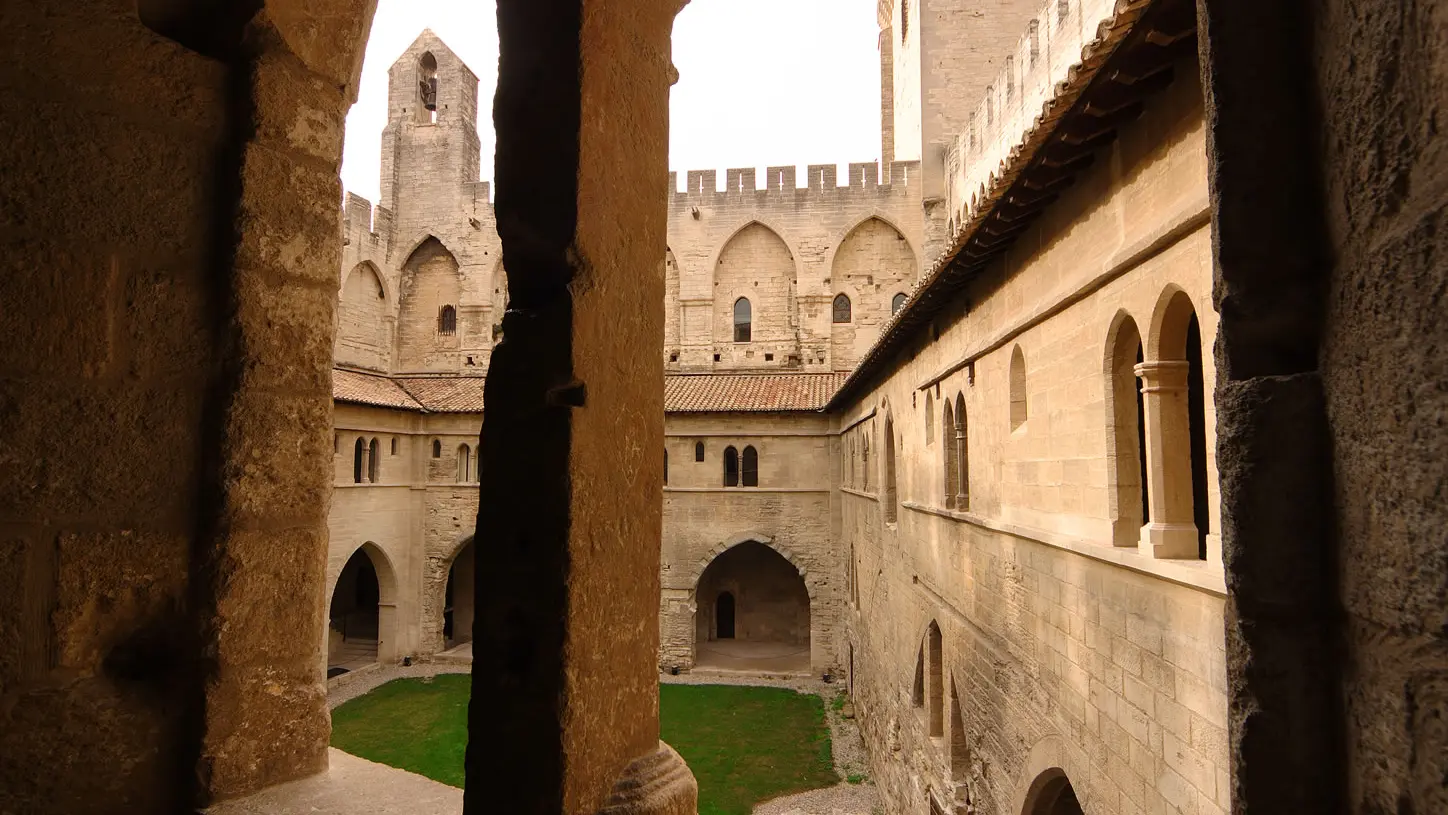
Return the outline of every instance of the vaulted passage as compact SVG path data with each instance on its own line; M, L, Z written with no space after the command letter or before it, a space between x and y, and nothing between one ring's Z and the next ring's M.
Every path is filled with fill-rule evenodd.
M475 607L474 582L474 544L470 540L455 558L448 574L443 607L443 632L446 649L452 649L472 642Z
M703 572L696 591L696 667L703 669L789 671L808 671L810 667L810 618L809 595L803 580L794 565L770 547L753 541L737 545L717 557Z
M329 608L328 676L335 675L360 668L377 660L379 641L379 614L381 591L377 570L364 548L359 548L349 559L339 576Z

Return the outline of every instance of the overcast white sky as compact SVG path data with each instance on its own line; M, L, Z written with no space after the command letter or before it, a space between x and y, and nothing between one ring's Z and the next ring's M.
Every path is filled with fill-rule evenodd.
M878 160L880 151L878 34L874 0L691 0L675 21L672 58L681 75L671 94L670 168L678 170L737 167ZM425 27L434 30L479 76L482 179L493 178L491 99L496 80L498 46L494 5L473 0L380 0L367 49L359 99L348 115L342 174L344 187L375 202L379 195L380 133L386 122L387 69Z

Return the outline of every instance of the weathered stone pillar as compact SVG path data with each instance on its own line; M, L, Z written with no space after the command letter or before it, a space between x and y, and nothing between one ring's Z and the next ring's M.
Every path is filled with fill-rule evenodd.
M1185 361L1148 361L1135 366L1135 373L1141 379L1144 402L1149 520L1140 533L1142 550L1156 558L1197 558L1199 554L1199 535L1193 519L1193 505L1188 398L1189 363Z
M498 7L500 45L499 84L495 100L497 217L510 293L502 341L492 353L480 450L481 495L475 556L476 615L465 812L519 815L590 815L597 812L687 815L695 810L696 786L679 757L659 743L657 662L663 430L662 308L664 277L669 40L676 1L632 3L597 0L502 0Z
M1333 252L1326 229L1319 149L1326 141L1317 101L1325 97L1313 74L1313 34L1322 3L1249 3L1238 0L1198 0L1198 30L1205 101L1215 269L1213 300L1221 317L1216 345L1217 464L1221 490L1223 562L1228 593L1226 623L1232 799L1234 815L1347 812L1339 655L1342 611L1336 596L1338 543L1333 521L1333 456L1318 366L1322 333L1322 302ZM1403 40L1392 34L1375 41L1361 21L1373 16L1382 31L1396 31L1391 0L1372 0L1354 7L1352 44L1322 52L1349 65L1362 65L1370 48L1389 53ZM1355 206L1361 181L1339 188L1342 200ZM1351 72L1371 84L1376 72L1358 67ZM1407 811L1401 798L1377 811ZM1328 98L1343 93L1340 87L1329 87ZM1371 775L1387 778L1378 764ZM1428 75L1403 69L1404 77Z

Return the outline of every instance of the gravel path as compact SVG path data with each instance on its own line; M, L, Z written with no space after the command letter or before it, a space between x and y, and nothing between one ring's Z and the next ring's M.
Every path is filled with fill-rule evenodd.
M824 699L826 716L831 732L831 739L835 769L842 779L866 777L867 765L863 743L855 720L844 716L832 703L846 689L840 684L827 684L815 678L772 678L742 675L709 673L691 673L677 676L661 675L660 681L664 684L759 686L787 688L802 693L817 695ZM844 781L834 786L781 797L755 807L754 815L872 815L881 811L877 792L872 782L866 780L855 785Z

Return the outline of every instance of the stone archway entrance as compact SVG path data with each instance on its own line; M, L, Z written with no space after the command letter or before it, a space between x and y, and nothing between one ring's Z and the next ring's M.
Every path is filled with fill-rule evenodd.
M443 632L444 648L450 652L465 652L470 657L475 610L474 577L475 549L473 540L469 539L454 559L449 571L444 592L443 613Z
M795 566L769 546L750 540L722 552L705 569L696 585L695 668L752 672L810 672L810 600L805 582Z
M327 672L329 677L366 666L378 660L382 618L382 585L377 567L366 547L360 547L350 557L340 573L333 590L329 607Z
M1083 815L1083 811L1070 780L1064 771L1053 767L1039 776L1033 783L1021 815Z

